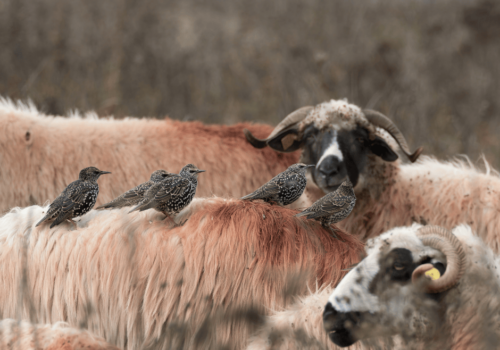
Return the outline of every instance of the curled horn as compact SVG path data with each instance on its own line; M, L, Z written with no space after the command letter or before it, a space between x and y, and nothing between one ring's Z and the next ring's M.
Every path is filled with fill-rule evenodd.
M310 106L305 106L291 113L283 120L278 124L270 135L265 139L259 139L253 136L249 130L244 129L244 133L248 141L256 148L263 148L267 146L269 140L273 139L277 135L283 131L295 125L303 120L314 107ZM284 147L285 149L288 147Z
M397 142L402 150L412 163L416 161L420 155L424 147L419 147L415 152L411 153L405 138L401 132L395 124L387 117L381 113L373 110L363 110L364 115L370 123L383 129L387 131Z
M446 272L438 280L429 280L425 285L425 289L426 293L439 293L447 290L453 287L457 284L464 273L466 262L466 257L461 242L447 229L437 226L426 226L418 230L417 235L424 245L431 247L440 251L445 255L447 262ZM416 284L420 276L433 267L433 264L424 264L416 268L412 275L412 282Z

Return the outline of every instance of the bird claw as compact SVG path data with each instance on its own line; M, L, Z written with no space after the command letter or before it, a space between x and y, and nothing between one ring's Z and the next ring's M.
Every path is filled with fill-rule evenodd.
M67 221L74 225L75 230L76 230L78 229L77 222L73 221L75 220L69 219Z
M181 226L183 226L188 220L189 219L185 219L185 220L178 224L177 225L176 227Z
M331 233L334 238L343 242L344 242L346 241L341 238L335 233L336 229L335 229L330 226L329 229Z
M187 219L186 219L183 221L179 223L176 222L176 220L168 215L166 215L166 217L162 220L165 220L170 219L173 223L174 224L173 228L182 226L189 220Z

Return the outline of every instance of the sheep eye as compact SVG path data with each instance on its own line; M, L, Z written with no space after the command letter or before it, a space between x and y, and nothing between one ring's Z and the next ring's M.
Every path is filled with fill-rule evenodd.
M394 269L399 271L404 269L404 266L403 265L399 263L396 263L393 265Z

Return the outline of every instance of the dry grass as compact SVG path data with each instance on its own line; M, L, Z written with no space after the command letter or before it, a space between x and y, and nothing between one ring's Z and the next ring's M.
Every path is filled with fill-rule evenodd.
M96 110L102 115L106 114L160 117L166 115L179 119L198 119L212 123L231 123L241 120L255 120L276 123L293 109L308 104L315 104L331 98L347 98L358 105L378 109L393 117L414 146L424 144L426 152L443 156L464 152L474 159L483 151L492 164L499 167L500 95L500 2L492 0L436 1L406 0L347 1L255 0L212 1L62 0L3 0L0 4L0 94L14 98L31 98L48 113L62 114L71 109Z

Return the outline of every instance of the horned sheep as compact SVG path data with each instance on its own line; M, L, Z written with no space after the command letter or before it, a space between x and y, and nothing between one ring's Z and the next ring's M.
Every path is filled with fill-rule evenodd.
M214 195L238 198L253 191L274 176L297 162L298 154L278 154L270 150L257 150L247 143L242 130L248 128L261 136L272 131L272 126L241 123L230 126L216 125L205 125L199 122L184 122L167 119L127 118L123 119L99 118L93 113L82 116L74 113L69 118L43 115L33 104L14 103L7 99L0 98L0 179L0 214L14 207L22 207L54 200L61 191L77 176L80 169L86 166L94 166L109 170L113 173L112 177L101 179L102 189L97 200L97 205L105 203L148 179L153 171L162 169L177 173L186 163L193 163L208 172L200 179L198 197L205 197Z
M278 152L294 152L301 149L300 162L317 165L310 175L306 191L313 202L327 193L334 191L347 175L354 185L357 199L356 205L350 216L339 225L346 230L364 239L376 236L394 227L409 225L415 222L439 225L450 229L458 224L467 223L498 253L500 249L500 199L500 176L486 164L486 172L474 168L467 160L440 161L428 156L419 157L422 149L411 152L404 136L392 121L380 113L372 110L365 110L341 100L332 100L313 107L304 107L292 113L281 122L266 139L257 139L250 131L246 131L247 140L257 148L271 148ZM400 152L411 163L403 163L396 152Z
M227 346L232 349L242 348L249 334L258 324L259 317L272 309L286 307L292 300L292 296L306 294L307 287L335 285L344 274L342 270L359 260L362 243L342 230L336 232L347 242L335 241L319 223L295 218L296 211L264 203L216 198L196 199L179 214L179 220L188 222L179 227L163 220L163 215L153 211L128 214L129 208L110 211L91 211L79 221L77 231L67 224L51 229L33 226L45 208L34 206L13 210L0 219L0 280L9 282L0 284L0 317L13 317L22 311L22 318L32 322L51 323L63 321L77 327L83 321L91 332L124 349L153 348L192 348L198 345Z
M292 113L273 129L265 125L237 124L233 126L207 126L197 122L188 123L169 120L137 119L129 118L124 120L98 119L94 116L67 118L45 116L40 114L33 105L16 104L4 99L0 101L0 129L6 134L0 138L1 185L0 212L14 206L21 206L53 200L82 165L91 162L97 166L102 163L113 172L113 177L103 179L98 204L104 203L147 179L153 170L164 168L174 172L187 162L194 162L208 172L200 181L199 196L213 195L239 197L251 192L298 160L299 154L303 163L316 165L316 169L309 174L310 179L304 196L291 207L305 208L327 193L336 189L347 174L355 186L357 204L350 216L341 223L341 227L363 239L375 236L391 228L417 222L435 224L450 228L462 223L468 223L497 253L500 249L500 242L497 234L500 223L498 196L500 192L500 177L486 165L487 172L481 172L465 161L456 160L449 162L438 161L430 157L419 157L421 149L410 153L405 137L389 119L377 112L365 110L341 100L332 100L313 107L304 107ZM398 159L397 150L401 151L414 164L405 164ZM258 151L248 144L242 134L246 127L246 138ZM269 134L265 140L259 139L254 136Z
M451 232L441 227L415 225L396 228L368 241L366 248L366 257L346 275L335 289L324 288L299 300L285 310L278 310L271 315L249 343L248 350L272 348L277 349L303 348L304 338L319 348L337 349L341 347L362 348L449 349L495 349L500 341L500 258L466 225L458 226Z
M118 350L120 349L108 343L104 339L94 336L88 331L70 327L66 322L58 322L54 324L32 324L26 321L22 321L11 319L4 319L0 321L0 349L25 350Z

